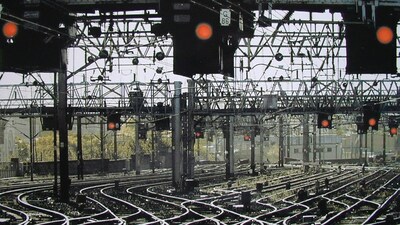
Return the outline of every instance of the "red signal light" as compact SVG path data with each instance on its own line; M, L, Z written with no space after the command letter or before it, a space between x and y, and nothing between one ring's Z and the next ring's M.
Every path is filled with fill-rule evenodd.
M392 42L394 35L392 29L386 26L382 26L377 29L376 34L377 40L382 44L388 44Z
M121 126L121 121L120 116L122 115L118 114L112 114L107 116L107 130L120 130Z
M107 129L110 130L115 130L116 128L116 123L114 122L108 122L107 125Z
M2 30L3 34L6 38L10 38L10 39L15 37L17 35L18 31L18 27L16 23L9 21L7 22L3 25L3 26Z
M321 121L321 125L324 129L325 128L329 127L330 122L327 120L323 120Z
M397 127L391 127L389 133L390 131L390 135L393 135L391 136L396 135L397 135L398 129Z
M207 23L202 23L198 24L195 30L196 36L198 38L201 40L207 40L211 38L213 34L213 30L211 25Z
M195 138L198 139L203 139L204 137L204 132L202 131L195 131L194 135L195 133Z
M244 141L250 141L251 140L251 136L249 135L244 135Z
M369 126L373 127L374 126L377 124L377 120L374 118L370 118L368 121Z
M204 131L202 127L197 126L197 127L194 128L194 135L196 139L201 139L199 138L203 139L204 137Z
M322 113L318 113L317 118L317 124L318 128L325 128L332 129L332 126L333 114L325 112L320 112Z

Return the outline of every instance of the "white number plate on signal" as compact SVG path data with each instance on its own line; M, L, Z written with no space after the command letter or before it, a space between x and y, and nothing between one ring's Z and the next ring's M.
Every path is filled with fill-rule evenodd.
M220 12L220 22L221 26L229 26L231 22L231 13L230 9L221 9Z

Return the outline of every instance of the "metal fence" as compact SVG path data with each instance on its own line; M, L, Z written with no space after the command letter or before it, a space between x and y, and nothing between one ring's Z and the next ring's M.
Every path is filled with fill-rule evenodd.
M17 170L11 169L0 169L0 178L4 178L13 177L17 176Z

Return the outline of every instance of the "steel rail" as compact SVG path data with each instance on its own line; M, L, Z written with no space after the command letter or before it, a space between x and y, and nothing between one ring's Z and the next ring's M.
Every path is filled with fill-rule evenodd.
M348 213L358 207L363 203L366 203L371 204L371 202L369 202L364 201L372 195L371 193L370 195L369 195L362 199L356 198L352 196L357 202L345 210L342 211L333 216L324 222L323 224L330 224L338 221L342 219ZM389 171L386 171L385 173L366 182L366 185L373 182L389 173ZM394 178L384 184L379 188L376 190L375 191L379 190L392 182L392 181ZM355 190L353 190L349 192L353 192Z
M304 211L289 217L284 219L283 224L285 224L286 225L291 223L291 220L295 220L293 221L299 220L301 216L308 213L316 210L317 208L318 207L314 207L312 208L308 208L308 209ZM299 203L294 203L297 204L302 204L302 205L307 203L313 201L320 199L325 199L329 201L329 202L333 202L337 204L343 205L344 207L349 208L350 206L342 202L334 200L329 199L322 195L318 195L318 196L313 197Z
M69 219L66 215L56 211L34 205L29 203L25 200L24 199L26 196L32 194L32 193L47 190L49 190L48 186L47 188L40 188L22 193L17 196L18 203L30 209L32 209L45 214L49 215L53 217L59 217L63 218L60 220L56 220L59 221L55 224L67 224L69 223Z
M124 221L117 216L111 209L103 204L99 201L91 197L87 196L86 198L91 201L95 203L104 209L104 215L107 214L111 215L114 218L109 219L101 220L91 223L91 222L84 224L92 224L100 222L101 224L102 222L117 221L119 225L120 224L125 224L125 221ZM79 193L84 194L85 191L89 191L89 190L98 188L110 186L110 184L101 184L103 185L98 185L84 188L79 191ZM90 217L92 218L96 217L94 216Z
M1 208L16 214L20 216L24 220L19 224L28 224L30 223L32 219L30 215L29 214L24 212L25 211L18 210L0 203L0 208ZM11 190L1 192L0 195L0 196L4 196L9 194L13 194L21 192L24 192L28 190L33 190L45 188L51 188L51 186L40 186L38 187L31 187L19 188Z
M306 203L309 201L311 201L319 197L317 196L310 199L308 199L299 203L293 203L288 201L286 202L293 205L291 205L281 209L277 209L275 210L262 215L257 216L257 218L264 216L273 215L273 214L287 211L293 209L293 207L297 207L310 208L307 206L303 204ZM339 181L343 181L349 179L354 176L356 175L350 173L353 171L349 171L349 176L347 176L343 178L343 174L337 176L331 179L331 181L335 182L339 182L336 180L339 179ZM308 185L303 185L299 187L296 188L296 191L297 190L301 188L312 186L315 184L313 183ZM298 214L291 216L293 217L298 217L300 213ZM293 197L296 195L292 195L288 197L285 199ZM285 221L286 220L282 221L285 222ZM269 197L271 196L266 196Z

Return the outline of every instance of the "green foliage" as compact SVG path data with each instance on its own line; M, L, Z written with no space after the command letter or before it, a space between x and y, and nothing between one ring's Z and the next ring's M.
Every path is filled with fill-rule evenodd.
M43 161L53 161L54 157L54 151L53 136L53 132L43 132L36 138L35 142L36 148L36 152L37 156L41 156L38 158L41 159Z
M117 138L117 151L118 159L129 159L135 152L135 125L134 121L130 120L122 126L121 130L116 132ZM100 129L87 129L82 129L82 151L83 159L92 159L101 158L101 154L100 147L101 143L100 138ZM53 132L46 132L41 132L35 140L37 159L41 161L53 161L54 155ZM105 130L104 135L104 158L109 159L114 159L114 131L109 131ZM24 161L29 161L29 141L26 141L20 138L16 138L16 144L18 151L14 157L18 157ZM168 148L171 144L171 137L168 131L156 131L154 135L158 141L154 144L154 148ZM68 138L68 142L69 160L77 160L77 136L76 131L69 131ZM151 154L152 150L152 138L151 131L148 131L146 140L139 140L140 147L142 151L142 154ZM57 155L59 159L59 152L57 148Z
M266 150L268 151L263 151L267 154L265 159L266 161L266 158L268 159L270 163L278 163L279 159L279 145L277 144L273 144L275 145L271 145L269 149Z

